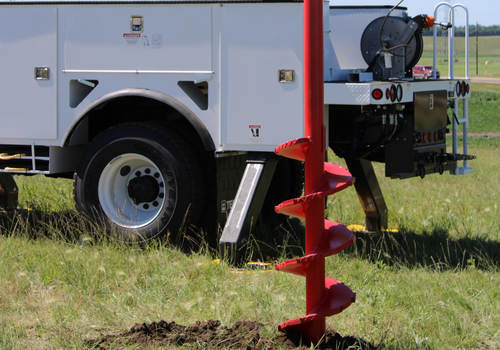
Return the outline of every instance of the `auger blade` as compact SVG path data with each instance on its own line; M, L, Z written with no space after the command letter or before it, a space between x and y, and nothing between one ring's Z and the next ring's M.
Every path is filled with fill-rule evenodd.
M307 150L311 144L310 138L302 138L298 139L292 140L280 145L275 148L275 154L288 158L300 161L305 161L305 154Z
M277 328L282 332L292 332L307 333L310 326L313 321L340 313L354 302L355 302L356 294L349 288L343 284L343 283L330 278L325 278L325 292L322 301L306 316L286 321Z

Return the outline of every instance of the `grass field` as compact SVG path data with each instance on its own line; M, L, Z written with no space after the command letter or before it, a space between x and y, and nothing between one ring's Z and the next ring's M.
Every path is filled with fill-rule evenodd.
M489 36L487 37L479 37L478 44L479 59L477 62L478 73L476 76L476 37L469 38L469 77L500 77L500 36ZM455 77L463 77L465 74L465 38L455 38ZM443 38L438 37L437 42L437 51L442 53L437 56L437 67L442 76L448 76L448 64L447 41ZM421 58L418 64L428 64L432 65L433 61L433 37L424 37L424 50Z
M500 132L500 94L488 91L474 91L473 89L469 102L469 131L473 133L489 132L494 133ZM459 102L459 109L458 114L460 118L462 115L462 104ZM463 126L459 126L459 130L461 130ZM474 83L472 87L474 90ZM499 88L500 84L498 84Z
M99 335L125 331L136 323L166 320L188 325L198 320L218 319L227 326L238 320L256 320L265 324L262 334L273 337L277 334L276 326L285 320L304 315L305 301L304 279L272 271L247 270L237 273L225 263L212 264L217 252L203 244L198 252L186 255L177 248L156 242L140 247L106 241L100 228L86 223L75 211L71 193L71 180L36 177L18 177L21 212L0 215L0 349L79 349L92 348L86 341ZM395 233L358 234L356 245L327 260L327 276L343 281L357 294L357 302L340 314L327 319L327 326L389 349L500 349L500 171L500 138L472 137L469 152L479 158L470 162L474 174L465 176L431 175L424 179L392 180L383 177L383 166L377 163L375 167L389 210L389 226L399 230ZM272 232L256 230L252 246L254 257L274 263L301 253L302 232L285 226ZM498 130L498 93L495 86L473 84L479 92L471 100L471 110L485 115L470 128L480 132ZM327 214L329 219L346 224L362 224L364 217L355 190L351 188L329 198ZM344 165L343 161L330 154L331 163Z

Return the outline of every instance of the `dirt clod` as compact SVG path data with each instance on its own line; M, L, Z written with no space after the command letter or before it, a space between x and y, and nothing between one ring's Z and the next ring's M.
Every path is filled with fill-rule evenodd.
M151 348L172 348L176 346L182 346L195 348L226 349L239 349L244 350L265 349L269 350L278 349L297 349L304 350L310 348L304 345L308 343L304 336L298 333L287 333L274 338L262 337L259 330L265 325L256 321L238 321L232 327L222 326L219 320L198 321L188 326L179 325L174 322L167 322L162 320L158 322L136 324L126 333L115 335L105 335L98 339L88 341L89 345L99 349L119 348L121 346L136 346L140 349ZM330 349L347 350L364 349L375 350L377 347L361 339L351 336L343 336L332 330L327 330L324 341L318 348L323 349Z

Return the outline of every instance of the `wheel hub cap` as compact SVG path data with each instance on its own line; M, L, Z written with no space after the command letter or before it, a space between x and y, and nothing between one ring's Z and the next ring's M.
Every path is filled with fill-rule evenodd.
M148 175L144 176L137 177L131 180L127 188L130 197L136 205L146 202L151 202L157 198L159 194L160 188L158 183L156 179Z

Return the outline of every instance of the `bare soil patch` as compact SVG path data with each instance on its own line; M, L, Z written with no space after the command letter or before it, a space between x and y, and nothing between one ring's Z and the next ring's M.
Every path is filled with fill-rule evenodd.
M178 346L190 347L198 349L243 349L247 350L260 349L298 349L303 350L310 348L303 344L307 344L307 339L298 333L287 333L272 339L261 336L260 331L264 324L254 321L238 321L232 327L222 326L219 320L200 321L188 326L179 325L174 322L167 322L163 320L149 324L136 324L126 333L115 335L106 335L98 339L89 340L88 344L97 349L119 348L125 346L136 346L140 349L163 348L174 348ZM374 350L379 348L369 343L353 336L343 336L332 330L327 330L324 341L318 348L323 349L349 350L362 349Z

